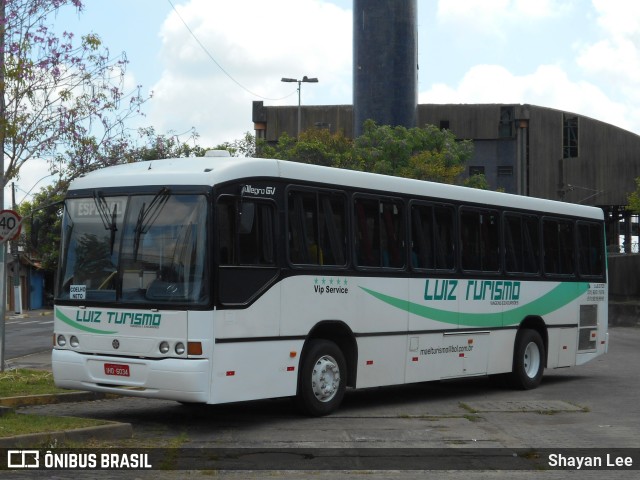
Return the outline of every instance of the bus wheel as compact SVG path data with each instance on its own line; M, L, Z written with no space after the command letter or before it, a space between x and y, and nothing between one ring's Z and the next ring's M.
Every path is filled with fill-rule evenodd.
M537 331L529 329L524 329L517 337L514 351L513 368L510 379L513 387L525 390L536 388L540 384L544 370L544 363L545 353L544 344L541 336Z
M312 416L322 416L330 413L338 407L343 399L346 387L346 362L342 352L335 343L325 340L311 340L303 357L303 361L299 376L298 390L296 400L299 408L305 413Z

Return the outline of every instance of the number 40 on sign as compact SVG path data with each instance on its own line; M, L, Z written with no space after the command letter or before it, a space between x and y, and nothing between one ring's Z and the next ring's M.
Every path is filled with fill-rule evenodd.
M21 230L21 219L20 215L16 212L12 210L2 210L0 213L0 241L12 240L16 239L19 235ZM8 238L10 234L12 238Z

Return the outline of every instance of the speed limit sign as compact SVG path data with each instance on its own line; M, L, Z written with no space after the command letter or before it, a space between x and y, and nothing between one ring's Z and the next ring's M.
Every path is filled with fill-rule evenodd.
M12 210L2 210L0 213L0 241L3 241L7 239L12 240L16 239L19 235L21 230L21 219L20 215L16 212ZM10 234L12 238L7 238Z

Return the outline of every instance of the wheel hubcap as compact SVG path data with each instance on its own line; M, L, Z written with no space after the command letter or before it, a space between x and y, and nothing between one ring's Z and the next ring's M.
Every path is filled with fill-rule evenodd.
M526 347L524 353L524 360L523 364L526 375L530 378L534 378L537 374L540 368L541 358L540 351L537 344L531 341Z
M319 358L314 366L311 379L312 383L312 389L315 396L320 402L327 402L333 399L337 393L341 380L339 367L335 359L328 354Z

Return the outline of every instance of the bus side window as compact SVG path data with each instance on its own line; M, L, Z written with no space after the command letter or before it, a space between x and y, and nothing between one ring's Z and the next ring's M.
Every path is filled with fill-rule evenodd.
M544 265L545 273L553 275L573 275L575 272L574 249L574 226L573 222L565 220L544 218L543 223L543 233Z
M356 198L355 203L355 228L356 262L359 266L368 267L402 268L405 264L404 245L404 234L403 211L401 204L392 200L369 198Z
M241 203L234 197L221 197L216 208L218 241L219 250L218 255L220 265L234 266L249 265L270 266L275 264L275 216L273 206L268 203L244 199Z
M602 276L604 273L604 260L603 256L604 248L604 233L601 224L578 222L578 250L580 274L584 276Z
M420 205L412 205L411 214L412 225L411 256L412 268L425 269L451 270L455 267L454 232L454 217L455 211L452 206L440 205Z
M288 195L288 223L289 259L292 264L306 265L344 266L346 262L346 204L344 195L337 192L325 191L318 192L307 190L299 191L291 190Z
M540 254L538 218L534 216L508 213L504 217L505 270L510 273L539 273L539 258Z
M461 247L462 253L462 266L464 270L474 271L497 272L500 266L499 250L500 252L499 217L496 211L490 210L462 208L460 214Z

